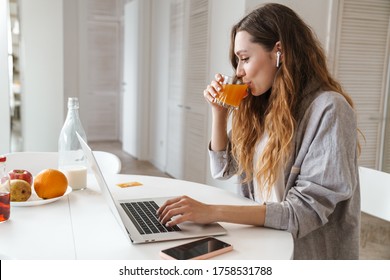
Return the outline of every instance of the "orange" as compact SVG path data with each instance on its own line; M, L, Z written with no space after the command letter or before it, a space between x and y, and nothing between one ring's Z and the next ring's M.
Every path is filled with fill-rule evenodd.
M68 182L66 177L61 171L54 169L44 169L35 177L34 182L34 188L37 195L41 198L46 199L58 197L64 195L68 186Z

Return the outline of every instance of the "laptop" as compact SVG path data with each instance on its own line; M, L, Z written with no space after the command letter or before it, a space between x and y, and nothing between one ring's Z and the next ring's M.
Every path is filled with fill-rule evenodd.
M107 184L91 149L76 131L77 136L89 164L96 178L98 184L107 202L109 207L126 236L130 239L132 243L144 243L173 240L208 236L215 235L223 235L227 233L226 229L217 223L205 225L198 224L191 222L185 222L173 227L167 227L159 222L155 211L170 197L162 197L146 199L133 199L119 200L114 198Z

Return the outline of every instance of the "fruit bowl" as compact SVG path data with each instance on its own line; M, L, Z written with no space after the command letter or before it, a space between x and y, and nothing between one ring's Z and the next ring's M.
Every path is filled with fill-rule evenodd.
M27 201L19 202L11 202L11 206L24 207L32 206L36 206L51 203L55 201L56 201L72 192L72 188L69 186L68 186L66 191L64 194L64 195L58 197L47 199L43 199L39 197L38 197L34 190L34 188L32 188L32 192L31 196Z

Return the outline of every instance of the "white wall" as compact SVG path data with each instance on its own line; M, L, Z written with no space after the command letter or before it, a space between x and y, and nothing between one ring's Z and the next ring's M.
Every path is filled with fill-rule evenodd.
M327 48L329 36L332 34L329 34L330 14L329 14L333 1L334 0L275 0L274 3L279 3L289 7L295 11L309 26L311 26L317 35L324 48ZM246 0L246 10L249 11L253 9L262 4L268 3L271 1L261 0Z
M22 132L24 139L24 150L31 151L57 151L58 145L58 136L64 120L64 111L63 107L64 91L63 75L64 71L63 54L63 13L62 0L20 0L20 7L21 29L21 49L22 53L21 57L22 69L24 69L22 80Z
M214 77L216 73L221 73L232 74L233 69L230 63L229 55L230 39L230 34L232 26L245 15L245 0L212 0L210 3L210 29L209 42L210 46L209 65L209 80L211 81ZM209 165L209 160L207 164L208 169L206 179L206 184L221 187L235 192L237 185L237 179L234 177L226 181L215 180L211 177ZM208 138L211 139L211 111L209 108L209 125ZM208 106L206 102L204 106Z
M64 59L64 108L65 114L67 110L67 105L66 105L68 97L80 97L79 91L79 87L80 81L79 82L80 75L79 62L80 64L79 49L79 38L80 34L79 13L80 15L79 8L81 5L78 0L67 0L63 1L64 21L64 57L67 59ZM81 114L83 108L80 108L80 116Z
M9 91L9 79L8 56L8 34L7 36L8 28L8 0L0 0L0 130L1 134L0 141L0 154L8 153L10 150L10 114Z

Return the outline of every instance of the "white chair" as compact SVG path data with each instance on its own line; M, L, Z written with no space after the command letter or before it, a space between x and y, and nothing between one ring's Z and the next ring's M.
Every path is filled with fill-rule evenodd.
M390 174L376 170L364 167L359 167L360 184L361 196L361 211L384 220L390 221Z
M103 173L111 173L116 174L120 172L121 170L121 162L119 158L114 154L108 152L100 151L93 151L94 155L98 163L100 168Z
M57 169L58 167L58 152L15 152L13 153L6 154L7 160L6 166L8 171L15 169L24 169L30 171L34 176L44 169L50 168ZM121 169L121 162L119 158L114 154L102 151L94 151L94 154L99 165L103 173L119 173Z

